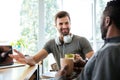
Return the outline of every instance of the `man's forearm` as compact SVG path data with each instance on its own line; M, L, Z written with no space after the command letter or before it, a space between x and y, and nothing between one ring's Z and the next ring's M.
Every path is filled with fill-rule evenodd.
M36 63L32 56L26 56L25 59L26 64L30 65L31 66L35 65Z

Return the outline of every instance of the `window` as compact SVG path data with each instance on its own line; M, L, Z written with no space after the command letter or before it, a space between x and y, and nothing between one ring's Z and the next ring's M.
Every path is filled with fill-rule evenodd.
M44 4L45 8L44 6L45 18L44 16L45 20L45 24L44 31L45 29L44 33L45 31L44 36L44 40L45 38L44 42L45 42L50 39L55 37L56 36L56 32L57 32L55 27L54 24L55 26L54 21L54 16L57 12L58 11L60 10L60 3L62 3L58 1L60 0L44 0ZM52 54L50 54L44 61L44 66L43 64L44 68L44 72L48 71L52 68L51 67L50 65L55 62L55 61Z
M1 37L0 42L3 44L12 44L14 48L17 48L15 49L19 50L25 54L32 55L32 54L37 52L38 50L37 44L38 38L39 19L39 0L18 0L20 1L13 0L9 1L7 0L3 0L5 1L0 1L0 3L1 9L0 9L2 13L0 16L1 16L1 21L2 21L0 25L2 29L0 29L0 32L3 34L0 34Z
M72 33L82 36L86 37L90 42L95 52L96 51L103 45L103 40L101 39L100 26L100 18L102 14L102 12L106 4L106 2L109 0L62 0L63 2L63 10L65 10L69 12L71 17L71 21L72 27L71 26L72 30L71 28Z
M3 0L1 1L0 2L0 12L1 10L0 17L0 22L1 20L0 25L0 44L7 44L11 41L19 37L16 36L18 36L20 32L19 29L19 20L20 22L19 16L20 6L21 0L18 1L14 0L9 0L11 1L7 0Z

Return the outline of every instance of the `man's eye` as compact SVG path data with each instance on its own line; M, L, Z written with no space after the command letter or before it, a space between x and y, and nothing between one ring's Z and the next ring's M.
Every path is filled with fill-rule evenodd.
M63 23L58 24L61 25L63 25Z
M69 24L69 22L64 23L67 24Z

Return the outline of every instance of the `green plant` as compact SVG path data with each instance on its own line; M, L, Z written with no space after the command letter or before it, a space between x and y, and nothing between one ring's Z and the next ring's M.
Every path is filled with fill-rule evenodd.
M15 47L22 47L27 48L28 47L27 44L26 44L24 39L22 38L19 39L15 41L11 42L11 45Z

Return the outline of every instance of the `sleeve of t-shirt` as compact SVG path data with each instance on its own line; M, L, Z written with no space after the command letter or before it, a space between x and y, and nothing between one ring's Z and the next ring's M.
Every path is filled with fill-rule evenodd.
M87 52L88 54L88 52L93 50L90 43L85 37L81 37L80 42L80 43L82 47L82 52L86 54Z
M53 40L48 40L50 41L46 42L43 48L44 49L48 52L48 54L52 52L51 49L52 51Z

